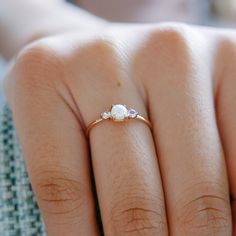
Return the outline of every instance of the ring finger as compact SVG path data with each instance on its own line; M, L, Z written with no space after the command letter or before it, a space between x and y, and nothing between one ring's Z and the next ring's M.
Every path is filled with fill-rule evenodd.
M168 235L167 229L164 199L161 181L153 139L149 127L143 123L135 120L122 122L105 121L94 127L90 132L90 141L93 167L97 191L105 235L121 235L123 234L134 235L138 232L143 235ZM102 41L98 41L79 50L76 74L80 79L74 82L74 88L80 88L78 92L77 100L84 118L86 125L95 120L101 112L109 109L111 104L119 103L134 107L138 111L146 118L147 114L145 104L136 86L123 74L116 68L122 68L118 63L117 56L108 44ZM92 68L89 71L85 68Z

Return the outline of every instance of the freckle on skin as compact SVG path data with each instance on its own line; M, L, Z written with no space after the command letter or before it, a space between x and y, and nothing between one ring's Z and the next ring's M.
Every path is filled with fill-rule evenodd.
M121 85L121 83L119 82L117 82L117 86L120 87Z

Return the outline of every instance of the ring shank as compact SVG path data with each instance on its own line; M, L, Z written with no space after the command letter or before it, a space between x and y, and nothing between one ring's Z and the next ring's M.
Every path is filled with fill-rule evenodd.
M151 122L140 115L137 115L135 119L139 120L143 122L148 125L150 129L152 129L152 125Z
M91 129L95 126L101 122L106 121L106 119L98 118L100 119L98 119L94 121L89 124L86 130L86 135L88 136ZM151 122L140 115L138 115L134 118L130 119L125 119L128 120L138 120L145 123L147 126L148 124L148 127L152 129L152 125Z

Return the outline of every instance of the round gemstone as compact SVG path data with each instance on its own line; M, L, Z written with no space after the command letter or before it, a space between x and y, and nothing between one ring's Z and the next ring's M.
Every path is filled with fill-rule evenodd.
M129 119L130 118L135 118L138 114L138 112L136 110L132 109L131 108L128 112Z
M128 116L128 112L127 108L123 105L117 104L118 105L113 105L111 110L111 114L112 118L116 121L122 121Z
M109 119L111 117L111 113L107 111L106 111L101 114L101 115L103 119Z

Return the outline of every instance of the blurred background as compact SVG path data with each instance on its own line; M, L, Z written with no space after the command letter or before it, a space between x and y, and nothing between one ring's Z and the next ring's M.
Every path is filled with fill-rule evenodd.
M228 27L232 28L236 27L236 0L95 0L70 0L70 2L98 16L111 21L128 22L154 22L173 21L184 22L194 24L205 25L217 27ZM3 77L6 70L6 62L2 59L0 54L0 81ZM0 89L0 104L2 104L3 100L2 92Z
M99 16L112 21L140 22L179 21L204 25L229 26L236 26L236 0L118 0L120 1L114 0L77 0L78 4L83 8Z

